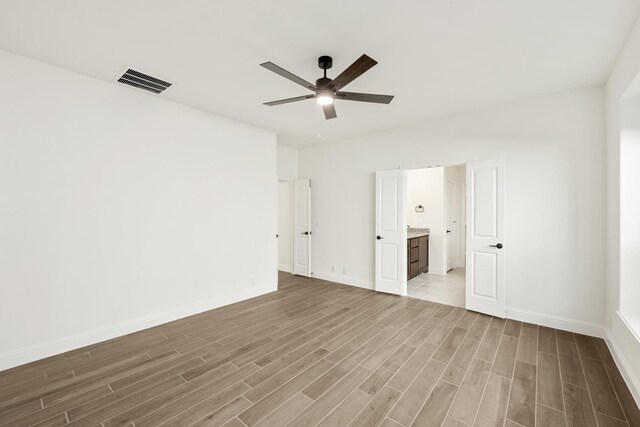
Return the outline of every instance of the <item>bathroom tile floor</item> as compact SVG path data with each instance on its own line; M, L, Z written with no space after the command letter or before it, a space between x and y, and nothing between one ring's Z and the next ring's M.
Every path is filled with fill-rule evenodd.
M445 275L429 274L422 274L408 281L407 288L408 296L430 301L464 308L465 304L465 268L455 268Z

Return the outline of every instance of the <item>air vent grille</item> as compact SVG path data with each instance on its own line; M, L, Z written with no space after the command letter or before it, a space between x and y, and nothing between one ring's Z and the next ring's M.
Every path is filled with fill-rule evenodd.
M119 82L138 88L143 89L158 94L162 92L173 84L167 82L132 69L129 69L118 78L118 82Z

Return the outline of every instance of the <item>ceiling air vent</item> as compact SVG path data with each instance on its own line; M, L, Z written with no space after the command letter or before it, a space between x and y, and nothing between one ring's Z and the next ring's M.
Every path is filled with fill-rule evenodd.
M167 82L132 69L127 69L118 79L117 81L131 86L149 91L158 94L162 92L173 84Z

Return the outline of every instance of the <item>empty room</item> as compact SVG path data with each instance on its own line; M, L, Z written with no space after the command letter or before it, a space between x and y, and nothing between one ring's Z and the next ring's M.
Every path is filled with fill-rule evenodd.
M243 0L235 1L0 0L0 426L173 427L361 426L640 427L640 0L319 1Z

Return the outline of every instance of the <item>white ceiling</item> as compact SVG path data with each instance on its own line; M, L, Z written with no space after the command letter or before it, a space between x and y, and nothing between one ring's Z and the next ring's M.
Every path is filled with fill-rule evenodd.
M0 0L0 48L110 82L127 66L175 83L160 96L221 115L277 131L280 142L297 147L330 141L562 90L604 83L639 13L639 0L426 0L393 2L386 0L270 0L190 0L186 1L148 0ZM380 63L344 90L396 95L389 106L345 101L335 103L339 118L326 122L319 106L311 100L274 107L262 106L262 102L306 94L305 89L258 66L268 60L312 82L321 75L316 58L324 53L334 57L334 67L328 74L333 78L364 52Z

